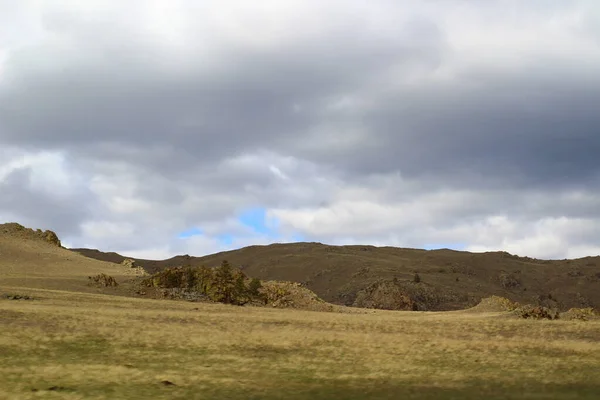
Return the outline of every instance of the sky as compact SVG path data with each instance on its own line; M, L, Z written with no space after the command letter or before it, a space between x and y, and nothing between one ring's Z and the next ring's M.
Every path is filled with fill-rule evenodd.
M250 245L299 241L421 248L450 248L477 252L502 250L523 256L558 259L600 255L600 3L594 0L434 0L412 1L370 0L278 0L248 1L140 0L0 0L0 222L14 221L30 227L54 230L67 247L88 247L146 258L165 258L178 254L202 255Z

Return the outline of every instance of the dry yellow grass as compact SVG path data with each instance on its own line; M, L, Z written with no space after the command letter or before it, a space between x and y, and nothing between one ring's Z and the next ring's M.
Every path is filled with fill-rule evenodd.
M368 399L598 399L600 389L600 321L542 321L520 320L503 313L469 312L426 313L355 310L351 313L329 313L283 309L242 307L113 296L132 289L126 283L133 272L119 265L97 261L39 241L18 239L0 235L0 293L13 293L31 296L34 300L11 300L0 297L0 399ZM101 289L87 285L87 277L102 273L114 276L121 285L117 288Z
M14 238L0 234L0 285L50 289L85 291L97 291L96 289L88 287L88 276L105 273L116 278L119 283L127 280L140 273L137 269L128 268L117 264L90 259L79 254L49 244L43 241Z
M533 321L510 318L501 313L425 313L376 311L366 314L327 313L153 300L48 290L0 287L0 292L17 292L33 296L35 300L0 300L0 398L15 399L59 398L64 399L392 399L406 398L455 399L506 398L565 399L597 399L600 392L600 323L593 321Z

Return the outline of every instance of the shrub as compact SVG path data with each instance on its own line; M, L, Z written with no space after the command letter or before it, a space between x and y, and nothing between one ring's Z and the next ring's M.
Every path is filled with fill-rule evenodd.
M566 312L561 315L566 319L586 321L592 319L596 319L599 315L598 311L591 307L584 308L571 308Z
M521 284L521 282L519 278L513 274L505 273L503 273L499 275L499 281L502 287L506 289L511 289L519 287Z
M4 298L10 300L33 300L34 298L28 295L14 294L5 294L1 296L0 297L0 298Z
M559 313L557 309L551 309L546 307L540 306L526 305L516 308L514 311L515 314L522 318L529 319L545 319L554 320L559 319Z
M93 285L100 287L115 287L119 286L115 279L111 276L102 273L95 276L90 276L88 277L90 286Z
M259 296L260 294L260 289L262 288L262 284L260 280L256 278L252 278L248 286L248 290L250 295L253 296Z
M195 283L194 290L198 291L205 294L210 291L214 282L213 269L203 266L202 267L194 269Z
M213 301L227 304L242 305L255 299L262 300L262 296L259 291L262 283L256 279L250 281L250 286L246 286L247 277L241 270L232 268L226 260L218 267L213 269L202 266L198 268L184 267L168 268L143 281L142 285L164 289L171 289L168 293L170 297L190 299L208 298Z

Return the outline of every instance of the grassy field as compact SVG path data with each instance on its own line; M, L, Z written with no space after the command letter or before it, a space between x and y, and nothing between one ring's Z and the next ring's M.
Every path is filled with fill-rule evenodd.
M354 314L298 311L131 298L97 294L4 287L0 291L31 295L33 300L0 300L0 399L371 399L598 399L600 395L600 323L596 321L535 321L514 319L503 314L459 312L431 313L371 311Z

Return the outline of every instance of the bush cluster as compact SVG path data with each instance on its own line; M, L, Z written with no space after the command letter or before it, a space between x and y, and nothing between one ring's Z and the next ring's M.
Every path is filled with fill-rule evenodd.
M265 301L260 292L262 285L259 279L249 279L241 270L233 268L227 261L223 261L218 268L198 267L180 267L168 268L144 280L142 284L148 287L168 289L178 289L204 297L212 301L228 304L243 305L253 301Z
M585 308L572 308L567 311L564 315L565 319L587 321L591 319L595 319L599 317L600 313L592 307L587 307Z
M529 319L545 319L554 320L559 319L559 313L557 309L551 309L546 307L540 306L528 305L524 305L515 309L514 312L517 315L522 318Z
M517 288L521 286L521 282L519 277L513 273L501 273L498 278L500 283L503 288L508 289L513 289Z
M4 298L10 300L33 300L34 298L28 295L14 294L5 294L1 296L0 297L0 298Z
M111 276L102 273L95 276L90 276L88 277L89 281L89 285L93 285L101 287L115 287L119 286L115 279Z

